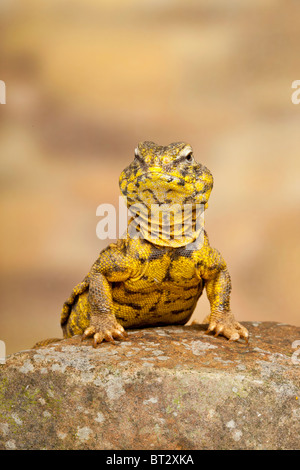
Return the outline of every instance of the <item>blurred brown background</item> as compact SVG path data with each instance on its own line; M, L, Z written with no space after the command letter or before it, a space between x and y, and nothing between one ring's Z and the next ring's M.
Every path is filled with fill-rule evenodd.
M108 243L96 238L96 208L101 202L117 204L119 195L118 182L119 172L131 161L137 141L150 140L165 145L173 141L187 141L193 146L196 157L213 172L215 183L206 217L206 225L212 245L221 251L228 264L233 281L232 308L238 320L264 321L271 320L300 325L299 307L300 279L299 210L300 206L299 163L300 106L291 103L291 83L300 77L300 2L285 0L188 0L46 0L0 1L0 78L7 86L6 105L0 105L1 205L1 291L0 338L6 342L8 353L30 347L37 341L45 338L61 336L59 321L61 306L75 284L81 281L103 247ZM202 320L210 309L205 295L199 302L194 318Z

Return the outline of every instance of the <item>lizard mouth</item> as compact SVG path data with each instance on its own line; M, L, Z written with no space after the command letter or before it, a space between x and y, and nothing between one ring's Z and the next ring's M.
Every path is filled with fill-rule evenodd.
M134 182L137 198L148 206L152 204L157 204L161 205L166 203L171 204L175 203L180 204L190 199L194 192L194 186L188 183L182 178L168 174L159 172L147 172L137 176Z
M166 189L171 188L178 191L182 192L186 192L188 183L183 179L177 176L174 176L167 173L163 173L152 171L154 172L148 172L138 176L135 180L135 184L139 187L143 187L143 185L147 185L147 182L151 181L152 186L157 184L157 188L160 184L162 188L165 187ZM144 189L148 189L145 186Z
M137 203L141 203L149 207L153 204L163 205L164 204L175 204L183 206L187 204L206 204L210 191L205 179L200 177L196 179L195 175L187 175L183 177L179 172L168 172L164 171L160 168L152 168L142 172L141 170L127 179L126 174L121 174L120 181L120 188L123 195L127 200L127 205L130 206Z
M136 178L136 183L145 182L146 180L157 181L161 181L169 184L174 183L179 186L185 186L186 182L183 178L182 178L165 173L157 172L146 172Z

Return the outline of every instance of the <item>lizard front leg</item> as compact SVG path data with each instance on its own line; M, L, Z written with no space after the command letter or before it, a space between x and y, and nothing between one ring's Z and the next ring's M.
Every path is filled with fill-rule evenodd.
M111 283L115 281L121 281L125 280L129 277L131 272L129 259L121 253L116 245L112 243L105 251L101 253L98 259L93 266L89 275L89 290L88 299L91 309L90 323L83 333L82 340L93 335L93 345L95 347L104 340L109 341L124 339L127 335L122 325L117 320L113 312L112 288Z
M215 332L217 337L220 333L231 341L237 341L240 337L248 341L249 334L246 328L236 321L230 309L231 279L226 264L219 251L210 247L206 232L203 245L196 255L198 263L199 273L200 277L204 280L208 299L210 303L211 311L209 318L209 323L208 332Z
M230 276L226 268L216 273L215 277L206 281L206 288L207 296L209 300L211 308L211 312L209 322L208 332L215 332L215 336L221 334L226 337L231 341L236 341L240 338L244 339L248 342L249 335L247 329L238 322L235 319L230 309L230 303L231 283Z
M89 301L91 308L90 326L83 333L82 340L93 335L93 346L95 347L104 340L114 342L114 339L124 339L127 335L122 325L118 323L113 312L111 289L110 284L102 273L97 273L92 276L89 288Z

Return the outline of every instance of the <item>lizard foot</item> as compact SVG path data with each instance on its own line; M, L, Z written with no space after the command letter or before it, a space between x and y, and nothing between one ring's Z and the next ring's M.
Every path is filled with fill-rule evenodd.
M209 324L208 330L205 332L208 333L215 332L215 337L220 334L226 337L230 341L238 341L240 338L245 340L247 344L249 339L249 334L247 329L235 320L233 316L231 316L223 319L216 319L212 318Z
M114 319L105 320L106 321L91 323L89 327L85 329L85 330L82 336L82 341L88 337L93 337L93 347L97 348L96 347L105 340L106 341L111 342L115 345L115 340L122 340L126 339L127 335L122 325L121 325Z

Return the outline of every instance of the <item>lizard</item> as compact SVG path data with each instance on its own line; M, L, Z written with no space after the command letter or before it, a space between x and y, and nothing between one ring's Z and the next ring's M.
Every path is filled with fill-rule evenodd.
M248 342L249 335L247 329L236 321L230 308L231 280L227 265L219 251L210 246L207 231L194 228L197 217L195 209L197 204L206 210L213 185L213 176L206 166L196 161L192 147L184 142L177 142L164 146L148 141L138 143L132 162L121 173L119 183L121 193L126 199L128 208L134 208L137 203L146 209L138 219L140 223L135 225L137 236L131 236L128 229L126 236L109 245L103 249L82 282L75 286L70 296L63 304L61 315L61 324L64 338L81 335L82 340L91 337L95 348L104 341L114 342L125 339L127 329L171 325L183 325L188 322L205 288L210 305L207 333L215 333L215 336L222 335L230 341L236 341L241 338ZM166 237L164 231L166 225L160 218L157 223L149 217L151 205L160 208L164 204L175 205L173 224L169 221L168 227L174 227ZM193 229L187 235L183 231L175 238L174 233L179 220L178 210L189 203L192 207ZM148 234L149 223L153 223L154 229ZM201 244L196 242L201 238Z

